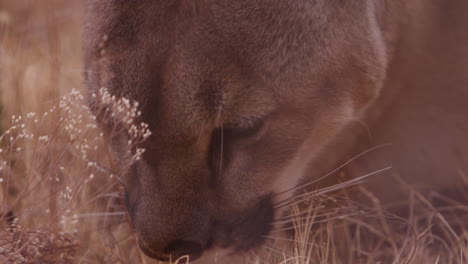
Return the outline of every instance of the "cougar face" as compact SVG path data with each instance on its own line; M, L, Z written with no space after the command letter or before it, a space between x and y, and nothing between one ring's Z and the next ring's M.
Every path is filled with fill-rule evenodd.
M306 166L330 140L377 96L385 76L387 61L385 48L372 1L354 1L320 0L316 1L250 0L154 1L91 0L87 2L86 53L87 81L90 91L106 86L113 94L127 96L141 103L142 119L148 123L153 134L145 144L146 151L141 161L133 166L125 182L127 207L142 250L148 255L161 261L189 254L192 260L199 257L207 250L220 248L241 252L260 246L272 228L272 224L279 213L274 204L288 197L292 193L279 194L297 185Z

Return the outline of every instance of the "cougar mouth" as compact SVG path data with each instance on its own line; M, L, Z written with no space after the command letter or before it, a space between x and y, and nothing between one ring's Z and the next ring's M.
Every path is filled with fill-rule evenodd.
M166 249L156 250L142 238L138 239L139 246L144 254L154 259L161 261L174 261L178 260L178 263L186 263L194 261L200 258L206 251L214 249L225 249L232 254L244 252L259 247L263 244L272 228L274 217L274 210L271 195L268 195L259 202L253 207L244 212L240 217L229 221L212 219L210 231L211 235L209 239L203 244L193 241L177 240L170 244Z
M223 223L214 221L215 245L222 248L231 249L235 252L243 252L261 246L272 229L274 218L274 210L271 195L264 198L255 206L244 213L240 218L228 223Z
M138 239L138 244L143 253L149 257L160 261L164 261L167 262L171 260L171 257L169 256L168 255L164 256L157 252L152 250L150 246L147 245L145 241L139 238Z
M189 241L177 241L172 245L167 248L163 254L157 252L151 249L151 247L146 244L143 240L139 239L138 241L140 249L148 256L154 259L165 262L176 261L181 264L188 263L194 261L198 259L202 256L204 249L197 243ZM171 248L176 248L179 250L174 250Z

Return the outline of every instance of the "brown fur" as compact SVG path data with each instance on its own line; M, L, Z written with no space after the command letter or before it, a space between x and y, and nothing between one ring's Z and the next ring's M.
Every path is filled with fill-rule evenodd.
M144 120L148 122L153 133L142 161L134 167L126 183L127 200L132 221L146 253L160 260L186 253L197 257L205 249L222 247L242 251L260 245L274 217L278 215L271 205L293 194L274 195L298 185L300 180L314 179L361 151L383 143L392 143L391 147L376 151L354 162L348 170L348 175L357 176L389 165L408 182L433 188L450 189L456 184L457 174L467 166L468 99L468 37L466 33L468 2L460 0L402 1L371 0L361 1L326 0L309 1L211 0L190 1L180 0L157 1L89 0L86 36L87 81L92 91L104 85L113 93L127 95L141 103ZM398 185L390 185L389 175L382 175L369 184L385 200L392 200L399 196ZM248 131L257 125L256 131Z

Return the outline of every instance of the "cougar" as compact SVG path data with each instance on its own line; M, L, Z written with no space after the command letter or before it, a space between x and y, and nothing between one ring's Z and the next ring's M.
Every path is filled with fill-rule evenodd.
M468 1L458 0L298 0L294 1L274 0L170 0L162 1L140 0L88 0L85 39L86 84L91 92L105 86L112 94L126 96L139 102L142 112L141 119L147 122L153 134L144 144L146 151L125 177L125 194L129 215L143 252L153 258L164 261L188 254L193 261L213 249L243 252L260 247L273 228L272 224L282 212L273 205L294 196L294 188L318 178L358 154L377 146L386 145L359 157L345 167L346 175L356 177L387 167L392 168L370 179L367 186L384 202L402 198L403 190L393 178L396 174L407 183L422 189L453 190L459 183L459 174L467 169L468 159L468 15ZM122 134L113 144L119 145L127 135Z

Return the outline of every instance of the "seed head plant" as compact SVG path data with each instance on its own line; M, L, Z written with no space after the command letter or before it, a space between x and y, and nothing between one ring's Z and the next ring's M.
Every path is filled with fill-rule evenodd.
M0 237L0 255L10 261L19 261L21 255L25 261L17 263L35 263L49 258L55 254L61 255L57 263L71 263L71 258L77 254L79 241L84 239L81 235L89 236L91 230L83 230L82 219L93 219L100 223L112 221L108 219L116 216L122 218L125 214L122 207L118 213L112 202L107 202L111 207L104 212L95 212L93 204L102 204L104 200L121 199L119 181L133 163L140 159L145 150L138 146L151 135L147 124L138 121L140 114L137 103L124 98L117 98L109 94L104 87L97 94L91 94L97 107L93 113L88 106L84 97L76 88L64 96L44 114L29 113L25 116L12 116L11 127L0 136L0 186L1 194L0 201L4 223L7 227ZM113 138L122 133L128 135L126 152L116 160L111 144L105 137ZM103 130L96 122L98 115L104 125L112 126L110 130ZM41 254L29 254L31 249L37 249Z

